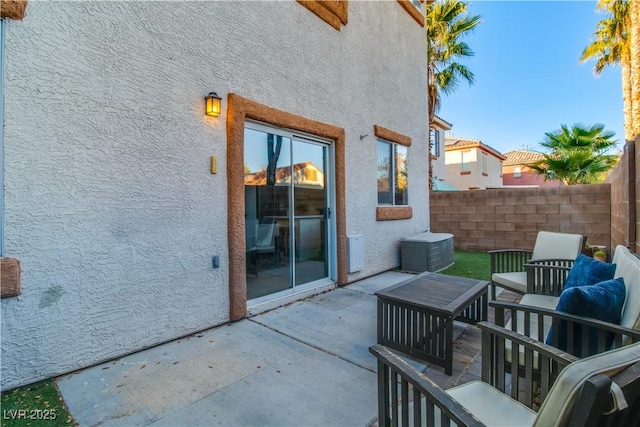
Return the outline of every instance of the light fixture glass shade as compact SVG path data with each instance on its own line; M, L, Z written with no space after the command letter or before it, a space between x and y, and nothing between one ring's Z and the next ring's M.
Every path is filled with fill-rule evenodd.
M205 109L206 115L216 117L220 115L221 109L221 97L215 92L210 92L205 98Z

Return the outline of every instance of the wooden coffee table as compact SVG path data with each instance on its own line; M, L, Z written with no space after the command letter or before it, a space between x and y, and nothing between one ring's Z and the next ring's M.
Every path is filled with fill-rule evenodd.
M378 304L377 323L377 343L395 349L416 358L444 367L447 375L452 375L453 357L453 319L473 324L487 319L487 294L488 282L479 280L426 272L383 290L376 292Z

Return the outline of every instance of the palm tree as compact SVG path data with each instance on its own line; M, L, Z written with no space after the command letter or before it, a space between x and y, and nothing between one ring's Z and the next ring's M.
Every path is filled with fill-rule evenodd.
M632 75L631 74L631 55L629 31L630 27L629 0L599 0L597 5L598 9L608 16L599 22L593 36L593 41L583 51L579 61L584 62L591 59L597 60L593 70L597 76L609 65L620 65L622 72L623 107L625 128L625 139L630 141L633 137L632 130L634 121L632 113L634 108Z
M470 84L474 84L474 75L468 68L456 61L475 55L473 51L462 39L472 31L481 21L480 15L472 16L467 15L467 4L458 0L438 0L428 5L426 17L427 43L428 110L429 124L433 122L434 116L440 105L440 92L448 95L455 91L459 85L461 80L465 80ZM432 166L431 155L429 158L429 187L431 190ZM430 135L429 147L431 153L432 143Z
M618 142L613 138L615 133L604 129L604 125L597 124L589 127L574 125L570 130L566 125L562 125L560 131L546 133L543 142L539 144L548 151L543 154L544 158L527 166L544 176L545 180L557 180L566 185L585 184L600 182L607 172L616 164L618 157L614 155L609 155L605 153Z

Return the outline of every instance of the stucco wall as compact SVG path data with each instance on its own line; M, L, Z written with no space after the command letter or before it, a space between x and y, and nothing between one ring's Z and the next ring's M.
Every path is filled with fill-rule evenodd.
M503 185L536 185L542 187L554 187L562 185L561 181L553 180L549 180L545 181L543 176L537 173L525 166L519 165L507 165L502 167L503 181ZM520 167L520 177L515 177L516 167Z
M538 188L494 189L486 190L434 193L430 194L431 206L431 231L436 232L445 232L454 234L454 247L464 250L483 251L514 248L533 249L538 230L584 234L590 244L611 247L611 186L607 184L596 184Z
M22 296L2 300L2 390L79 368L227 321L229 317L228 249L226 219L226 95L220 118L205 118L202 97L213 90L223 95L232 92L278 109L345 128L346 138L347 234L365 235L365 269L348 277L350 281L399 265L398 240L428 228L427 157L425 32L398 2L349 2L349 22L338 32L297 2L32 2L23 21L6 23L5 137L5 256L20 259L22 270ZM409 153L409 202L413 208L412 220L376 221L377 204L374 123L413 138ZM209 156L218 157L218 174L209 174ZM220 255L220 269L211 269L211 256Z
M463 191L473 187L484 188L502 186L502 162L494 156L486 154L481 150L477 148L462 148L458 150L451 150L447 152L445 157L446 171L446 181ZM469 161L469 166L468 173L462 172L461 168L462 156L464 151L465 161ZM483 175L483 157L487 157L487 172Z

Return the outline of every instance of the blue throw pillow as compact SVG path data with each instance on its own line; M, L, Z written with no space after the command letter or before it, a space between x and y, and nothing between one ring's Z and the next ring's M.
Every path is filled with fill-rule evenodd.
M626 288L622 277L601 282L594 285L572 287L564 290L561 294L556 310L567 313L591 318L619 325L626 294ZM567 321L559 320L558 348L580 357L596 354L598 350L597 342L598 332L596 328L584 327L588 333L588 354L582 354L583 325L573 324L573 351L568 351ZM605 335L605 343L607 350L613 342L614 334L608 331ZM552 330L550 330L546 340L546 344L551 344L553 339Z
M613 279L615 271L616 264L606 263L581 254L579 254L567 277L564 287L565 289L577 286L593 285L608 280Z

